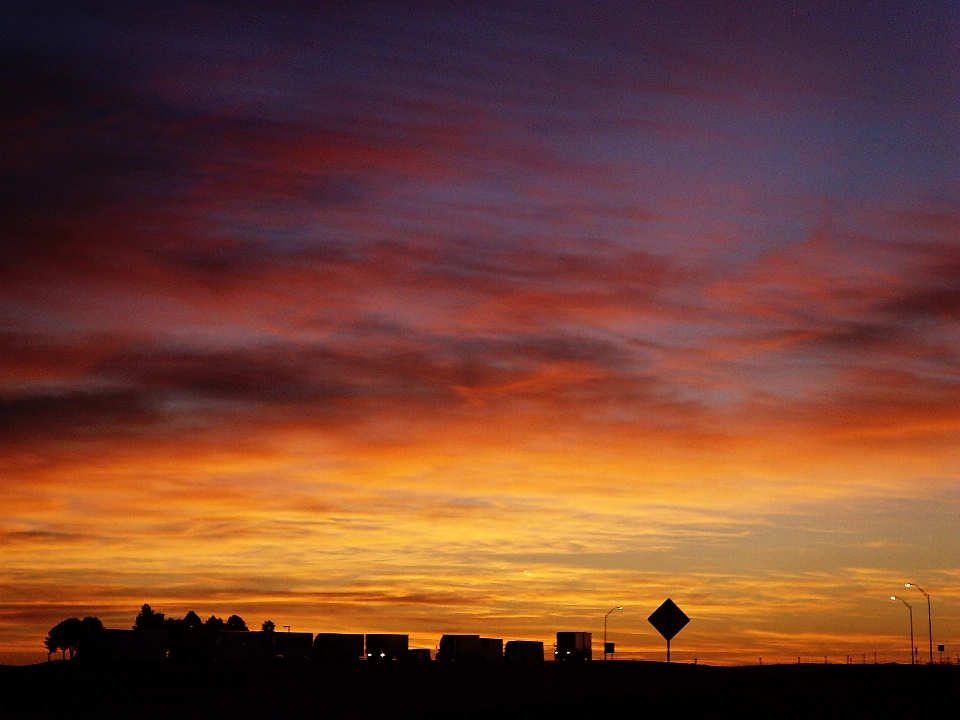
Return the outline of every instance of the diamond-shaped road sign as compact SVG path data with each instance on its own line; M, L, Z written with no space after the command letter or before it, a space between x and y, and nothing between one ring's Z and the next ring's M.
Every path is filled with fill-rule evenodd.
M669 597L662 605L649 616L648 620L669 643L672 639L683 627L689 623L689 619Z

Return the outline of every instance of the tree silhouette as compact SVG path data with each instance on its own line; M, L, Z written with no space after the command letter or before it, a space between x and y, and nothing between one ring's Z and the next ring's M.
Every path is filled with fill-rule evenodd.
M50 630L43 644L48 651L48 659L49 653L60 649L63 659L66 659L66 654L68 650L72 661L77 649L86 636L87 630L83 621L74 617L61 621Z
M97 617L83 617L82 623L83 627L83 635L77 650L77 659L85 661L101 661L109 657L109 650L103 624Z
M167 643L169 658L179 660L188 657L190 653L191 641L189 634L189 629L186 625L183 619L171 618L166 618L164 629L167 634Z
M275 623L270 620L266 620L262 623L261 632L275 632Z
M147 631L154 630L164 630L164 613L157 613L153 611L150 605L145 603L141 608L141 612L137 616L133 628L135 630L143 630Z
M248 628L242 618L237 615L231 615L228 619L226 625L226 630L241 631L248 631Z
M206 629L213 631L217 631L222 630L226 628L226 623L222 619L215 616L211 615L204 624Z
M51 654L59 650L60 650L59 644L55 638L50 635L48 635L43 642L48 654L48 661L49 663Z
M177 660L196 660L203 655L204 635L205 627L203 622L197 613L191 610L181 619L167 618L164 627L167 633L167 640L170 657Z

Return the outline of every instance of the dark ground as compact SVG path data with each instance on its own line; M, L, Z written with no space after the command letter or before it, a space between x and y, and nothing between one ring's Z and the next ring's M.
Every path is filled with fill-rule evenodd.
M840 665L791 665L731 668L640 662L609 662L475 665L426 663L357 664L353 666L286 665L188 667L168 664L95 667L64 661L24 667L0 666L0 718L19 718L223 718L231 720L250 718L517 718L560 717L637 718L702 717L706 718L779 717L908 718L957 717L960 710L960 666Z

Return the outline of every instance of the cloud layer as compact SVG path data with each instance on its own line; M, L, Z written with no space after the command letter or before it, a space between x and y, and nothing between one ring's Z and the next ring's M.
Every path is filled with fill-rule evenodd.
M43 633L63 616L94 613L125 626L144 600L169 613L194 607L296 619L306 629L405 630L431 645L442 631L480 631L548 639L558 628L592 628L610 599L639 609L618 641L628 653L649 658L656 645L642 619L667 595L691 609L690 655L721 661L896 649L901 619L873 600L921 571L943 599L942 639L957 642L958 480L960 263L957 11L946 4L896 10L858 3L794 6L694 2L681 10L634 4L333 4L321 9L212 2L158 7L24 9L8 13L0 58L0 469L0 661L38 658Z

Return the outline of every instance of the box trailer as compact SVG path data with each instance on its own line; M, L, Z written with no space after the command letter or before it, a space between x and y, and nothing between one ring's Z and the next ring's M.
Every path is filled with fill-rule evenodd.
M242 660L265 660L273 655L274 641L273 637L278 633L257 631L221 631L216 642L216 657L221 660L233 661Z
M480 644L482 659L486 661L501 661L503 658L503 640L499 638L486 638L480 637Z
M484 638L477 635L455 635L450 634L442 636L437 653L437 660L443 662L458 662L499 661L503 656L503 640L496 638Z
M592 660L592 633L588 632L558 632L556 636L557 637L555 654L555 660L561 661L582 660Z
M313 648L313 660L320 662L326 662L335 663L360 661L364 656L364 634L332 633L318 633L314 639Z
M313 644L313 633L293 632L275 632L270 634L274 634L272 652L273 656L291 659L308 659L312 656Z
M479 635L446 634L441 637L436 658L438 662L469 662L483 660L481 645L481 639Z
M505 646L504 659L508 661L523 662L540 662L544 661L544 643L539 641L513 640L515 641L508 641Z
M401 660L406 659L408 648L408 634L366 634L366 660L373 661Z

